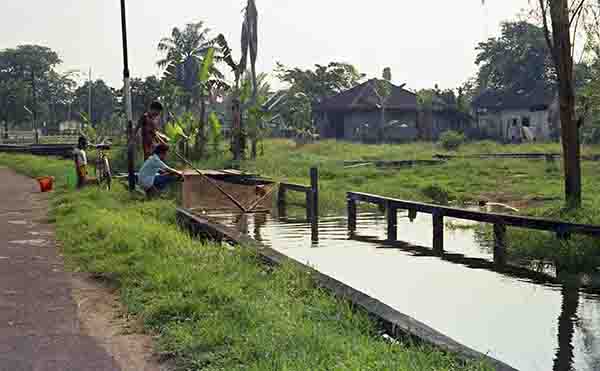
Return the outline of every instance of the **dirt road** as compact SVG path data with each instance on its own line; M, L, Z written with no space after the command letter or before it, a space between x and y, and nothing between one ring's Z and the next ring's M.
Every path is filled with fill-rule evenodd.
M124 334L125 321L117 319L120 309L114 293L110 289L84 277L65 272L63 260L55 243L53 227L47 221L47 196L40 193L36 182L4 168L0 169L0 371L81 371L144 370L153 371L161 369L151 357L151 340L148 336Z

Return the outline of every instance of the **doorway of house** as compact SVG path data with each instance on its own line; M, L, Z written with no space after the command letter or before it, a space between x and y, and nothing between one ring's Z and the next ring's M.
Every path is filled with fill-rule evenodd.
M345 135L344 118L344 114L342 113L335 113L330 116L332 132L333 136L337 139L344 139Z

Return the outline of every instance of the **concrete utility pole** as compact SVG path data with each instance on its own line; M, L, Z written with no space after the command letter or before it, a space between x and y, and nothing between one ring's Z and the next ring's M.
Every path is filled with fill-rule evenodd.
M121 11L122 33L124 68L123 72L124 80L124 95L127 117L128 161L128 171L129 189L131 192L135 190L136 180L134 167L135 143L133 136L133 122L132 107L130 85L130 76L128 56L127 34L126 19L126 13L125 0L121 0Z
M92 70L90 66L89 72L88 89L89 89L88 94L88 119L91 125L93 123L92 120Z

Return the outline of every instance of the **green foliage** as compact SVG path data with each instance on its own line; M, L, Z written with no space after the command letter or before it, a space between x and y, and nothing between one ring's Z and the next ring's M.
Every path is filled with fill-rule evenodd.
M157 100L162 96L161 91L161 81L154 76L149 76L144 79L138 78L132 78L130 81L131 90L132 108L134 117L140 117L149 107L152 102ZM118 97L123 100L123 89L118 90Z
M361 73L352 65L347 63L332 62L325 66L317 64L314 70L309 69L305 70L297 68L289 68L281 64L277 64L276 72L279 80L290 85L290 95L302 93L308 96L311 101L318 101L349 89L358 85L365 75Z
M54 70L61 62L59 55L50 48L37 45L21 45L14 48L0 50L0 119L11 121L14 125L31 122L32 118L24 107L25 105L36 115L38 123L47 122L53 126L55 122L64 118L67 114L67 106L71 99L71 95L74 82L70 77L70 73L60 74Z
M165 133L171 139L171 144L176 145L182 142L186 153L194 146L198 132L198 126L193 114L190 111L179 116L175 121L170 122L165 125Z
M441 134L439 141L443 148L447 150L456 150L466 141L466 137L461 133L454 131L450 130Z
M216 51L213 47L216 41L210 38L210 29L205 27L204 22L188 23L182 30L177 27L173 28L170 36L161 39L158 45L158 50L163 54L163 58L156 62L158 66L165 69L163 79L167 84L179 87L181 93L179 97L183 99L183 102L189 109L192 101L199 99L203 92L200 88L198 81L202 65L210 52L210 58L214 60ZM221 80L225 78L212 61L210 60L207 64L210 74L214 79Z
M203 84L207 82L209 78L211 69L213 68L214 63L215 47L210 47L206 53L199 71L198 78L198 83Z
M438 185L428 185L421 189L422 194L430 199L436 203L444 205L448 204L450 200L450 195L447 190L444 189Z
M554 82L556 74L555 69L542 28L525 21L503 23L500 38L491 38L485 42L481 42L476 49L478 53L475 64L479 65L478 80L479 88L505 89L520 88L526 89L535 87L539 82L550 84Z
M75 90L74 95L73 110L86 113L86 118L91 126L96 126L102 122L109 121L112 117L113 113L119 108L117 101L117 94L111 87L107 85L105 81L100 79L91 82L87 81L81 86ZM92 99L92 108L91 117L89 117L89 107L90 85L91 83Z
M216 156L220 155L219 146L223 139L222 130L222 125L218 117L215 112L211 112L208 117L209 126L208 129L208 141L212 146L214 155Z

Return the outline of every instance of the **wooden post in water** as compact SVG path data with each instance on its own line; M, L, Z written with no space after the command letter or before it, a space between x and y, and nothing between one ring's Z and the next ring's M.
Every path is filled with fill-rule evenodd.
M278 191L278 198L277 202L278 212L279 217L284 217L286 214L286 189L284 185L280 183Z
M353 232L352 233L356 231L357 219L357 208L356 201L351 198L348 195L347 200L348 224L348 228L349 232Z
M500 266L506 265L506 234L507 230L506 225L497 222L494 226L494 263Z
M397 241L397 210L390 201L386 201L387 219L387 231L388 241L392 242Z
M312 222L314 216L313 213L313 197L312 190L310 192L305 193L306 199L306 219L311 222Z
M318 241L318 222L319 214L318 191L319 193L318 184L318 168L314 167L310 169L311 189L310 195L311 221L311 233L313 241Z
M432 213L433 219L433 249L436 254L443 254L444 250L444 223L443 212L437 210Z

